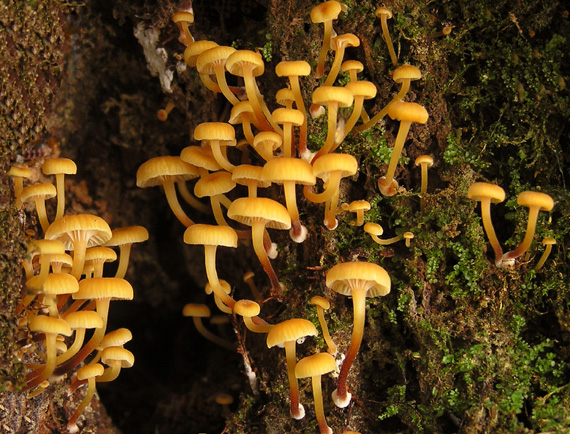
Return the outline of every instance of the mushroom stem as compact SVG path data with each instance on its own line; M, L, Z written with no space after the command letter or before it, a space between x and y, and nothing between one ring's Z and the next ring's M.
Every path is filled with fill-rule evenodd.
M50 377L54 371L56 366L57 351L56 347L57 333L45 333L46 364L27 375L27 382L24 391L29 390L39 385Z
M397 66L397 59L393 45L393 43L389 31L387 23L388 16L386 14L382 14L380 18L381 20L381 26L383 34L390 56L393 66Z
M358 131L364 131L370 128L378 122L384 117L385 117L391 104L402 99L407 93L410 87L410 80L404 80L398 93L381 111L376 114L366 122L355 129Z
M292 240L299 243L305 241L307 234L307 229L301 224L296 197L296 183L291 181L284 181L283 184L286 204L291 220L291 229L290 233Z
M333 432L331 428L328 425L326 421L322 396L321 375L316 375L311 378L312 382L313 396L314 398L315 414L319 428L321 434L332 434Z
M411 121L401 121L394 147L392 153L388 168L386 173L385 178L381 183L385 186L390 186L394 177L395 171L402 151L404 146L405 141L411 125Z
M296 357L296 341L287 341L284 343L286 354L286 360L290 391L290 412L292 417L297 420L302 419L305 414L304 409L300 402L298 381L295 375L295 367L297 362Z
M85 396L80 404L74 413L69 420L67 424L67 428L70 433L74 433L78 431L76 423L79 417L87 406L91 401L95 392L96 388L96 377L92 377L87 379L88 388Z
M165 180L163 184L164 191L169 205L172 211L181 223L187 228L195 223L189 218L181 207L179 202L177 196L175 188L175 184L173 180Z
M364 331L365 319L366 295L367 291L367 287L355 287L352 291L354 318L354 323L350 347L343 362L339 375L337 383L337 388L333 393L333 399L336 405L341 408L345 407L350 403L351 395L347 389L347 378L351 367L358 353L362 340Z
M503 251L492 224L491 215L491 197L481 198L481 210L483 225L490 243L493 249L495 256L495 263L498 267L502 263L503 259Z
M205 264L207 277L211 287L216 296L227 306L233 309L233 307L235 304L235 300L227 294L223 289L220 282L217 274L216 265L216 255L217 245L205 245Z
M335 140L337 124L338 114L338 102L330 101L328 105L328 119L327 124L328 126L327 131L327 135L325 143L321 149L317 153L312 160L314 161L321 156L331 151L335 144Z
M327 352L334 356L337 352L337 347L332 338L329 332L326 321L324 315L324 310L322 306L317 305L317 313L318 317L321 327L324 339L327 345Z
M283 289L271 264L268 257L263 243L265 228L265 223L263 222L254 221L252 225L252 241L255 252L263 268L270 280L272 287L271 291L273 295L281 297Z
M58 173L55 175L56 179L57 201L57 207L55 219L56 220L60 218L64 215L65 205L65 195L64 180L65 174L61 173L62 174Z
M541 257L533 270L537 271L542 268L550 254L553 246L553 243L547 243L544 251ZM544 241L543 239L543 243L544 245Z
M181 195L185 201L187 203L195 209L203 213L209 213L210 211L209 207L204 204L192 195L188 189L187 185L185 181L177 182L178 189Z
M237 348L235 344L224 339L214 334L205 328L201 319L201 317L193 316L193 322L198 332L204 337L214 343L229 350L233 351Z
M513 260L519 257L523 254L529 249L533 239L536 227L538 216L540 209L537 207L529 207L529 214L527 222L527 227L524 239L516 249L508 252L504 254L502 259L504 262Z
M36 212L40 221L40 224L44 233L45 233L50 224L49 222L45 205L45 198L41 197L34 197L35 206L36 208Z
M56 361L56 365L59 365L65 362L75 355L81 348L84 341L86 330L85 328L79 328L75 330L75 336L73 344L67 349L67 351L57 357Z

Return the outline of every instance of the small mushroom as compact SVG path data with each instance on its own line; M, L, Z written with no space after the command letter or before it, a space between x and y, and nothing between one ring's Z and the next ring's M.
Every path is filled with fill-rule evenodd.
M543 238L542 243L545 247L543 254L538 262L535 267L535 271L538 271L543 266L550 254L553 247L556 243L555 239L551 237L547 237Z
M423 214L425 210L425 194L427 193L428 177L428 168L433 165L433 158L428 155L421 155L415 159L415 166L421 166L421 185L420 192L421 196L420 201L420 209Z
M385 7L378 7L375 11L375 16L381 20L381 25L383 34L390 56L393 66L397 66L397 58L394 49L391 37L388 29L387 20L392 18L392 11Z
M211 315L210 309L205 304L194 304L190 303L185 305L183 309L183 316L192 317L194 325L198 332L206 339L220 346L233 351L236 349L236 345L214 334L205 328L202 322L202 317L210 317Z
M311 297L310 303L317 307L317 314L319 321L323 334L324 339L327 345L327 352L333 355L337 354L337 347L329 333L328 327L326 321L324 317L324 310L328 310L330 307L330 302L326 298L318 296Z
M82 401L68 421L67 426L69 433L76 433L80 430L77 425L77 421L83 411L91 401L96 390L96 377L103 375L104 371L104 367L98 363L97 363L84 366L77 371L77 381L83 382L83 381L87 380L88 386L87 392Z

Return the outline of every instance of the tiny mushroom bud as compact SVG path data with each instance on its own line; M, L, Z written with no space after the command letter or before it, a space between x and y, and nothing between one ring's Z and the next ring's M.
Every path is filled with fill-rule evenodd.
M550 237L545 237L542 241L542 243L545 247L543 254L538 262L535 267L535 271L539 270L543 266L550 254L553 246L554 245L556 244L556 240L554 238Z
M405 244L407 248L411 247L411 241L414 237L414 234L411 232L404 232L403 237L405 240Z
M316 418L319 428L321 434L333 434L332 430L328 425L326 421L324 410L321 383L321 376L336 370L336 362L334 357L328 353L319 353L304 358L298 361L295 368L295 374L298 379L303 378L311 377Z
M370 210L371 206L369 202L364 200L357 200L350 203L346 208L347 210L356 214L356 220L350 222L351 225L358 226L362 226L364 223L364 213Z
M415 159L415 166L421 166L421 185L420 192L421 196L420 203L420 209L423 214L425 207L425 195L427 191L428 179L428 168L433 165L433 158L428 155L421 155Z
M287 370L290 388L290 412L292 417L298 420L303 418L305 414L304 408L299 401L299 388L297 379L295 375L296 359L296 343L298 339L308 336L315 336L318 334L314 325L307 319L293 318L280 323L272 327L267 336L267 344L268 348L278 345L285 345Z
M329 333L328 328L326 321L324 317L324 310L328 310L330 307L330 302L326 298L318 296L311 297L310 303L317 307L317 313L319 321L323 334L324 339L327 345L327 352L333 355L337 354L337 347Z
M157 118L161 121L163 122L167 120L169 113L173 110L175 106L173 102L169 101L164 109L161 109L157 111Z

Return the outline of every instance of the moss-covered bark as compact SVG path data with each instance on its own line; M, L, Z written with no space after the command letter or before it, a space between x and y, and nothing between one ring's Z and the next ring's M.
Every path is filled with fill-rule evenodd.
M351 300L325 288L324 273L338 261L363 260L379 263L393 278L390 295L369 300L364 342L348 380L354 403L341 411L328 399L335 383L330 377L323 381L327 419L334 432L446 433L567 432L570 428L569 314L569 254L570 200L568 189L570 128L569 81L570 24L567 4L553 0L453 2L397 0L385 3L395 14L389 25L400 61L419 66L424 78L413 83L407 100L424 104L430 115L427 125L413 125L395 176L403 190L393 197L380 196L375 182L385 172L399 124L387 118L365 133L351 133L338 149L357 157L360 172L342 183L341 200L367 199L373 205L365 220L383 224L386 238L409 230L416 234L410 249L401 244L377 246L348 213L339 215L339 228L330 232L322 225L323 206L302 201L299 210L311 236L303 245L292 244L286 232L270 232L281 251L272 264L287 288L283 300L267 299L261 313L270 324L300 315L318 324L315 308L307 302L314 295L327 295L333 306L326 316L341 353L348 349L352 325ZM194 70L179 68L184 48L170 17L179 5L168 1L85 2L71 5L54 0L47 2L9 2L0 6L1 84L0 273L0 355L2 432L60 432L81 398L65 399L69 379L54 385L39 398L27 402L18 391L24 369L17 356L30 337L18 330L14 309L23 290L20 264L31 229L38 232L33 212L16 210L5 171L16 162L31 166L36 181L42 178L39 168L44 158L59 155L76 160L79 173L67 181L71 211L101 214L111 226L146 225L151 240L135 248L128 278L136 290L134 302L111 305L111 327L130 327L135 339L128 345L137 362L112 384L99 386L101 398L117 427L124 432L203 432L250 433L316 432L309 381L300 381L307 417L299 422L289 418L287 378L282 350L267 350L263 336L250 334L236 317L218 332L240 343L240 355L206 343L180 311L187 302L213 302L204 293L203 249L182 243L183 227L173 218L159 189L137 189L135 171L146 160L157 155L176 155L192 142L191 133L199 122L227 120L230 107L203 87ZM194 36L243 49L261 49L267 72L257 81L267 101L286 83L273 73L278 61L301 59L316 63L323 29L309 22L311 1L208 2L194 1ZM481 180L497 183L506 190L507 201L492 208L493 223L505 251L515 247L524 235L527 211L516 204L517 193L540 189L557 202L551 214L542 213L530 255L511 269L498 269L481 223L479 206L465 196L470 183ZM391 63L374 10L379 5L366 1L347 1L348 10L333 25L338 34L350 32L361 38L361 46L348 51L366 67L359 77L376 83L378 96L364 105L370 114L379 111L398 89L390 77ZM251 248L241 244L238 249L218 249L219 276L233 284L236 298L252 298L241 275L253 268L257 285L268 296L268 282ZM156 48L164 48L173 77L169 91L148 70L144 52L133 33L157 30ZM424 214L419 213L420 173L413 160L422 153L434 156ZM114 431L97 403L86 415L85 432ZM558 242L544 267L535 272L543 236L554 236ZM318 150L326 135L326 120L310 121L310 147ZM318 337L299 345L299 357L325 350L325 343ZM236 397L228 418L213 398L221 391ZM244 358L250 362L259 384L255 394L244 374ZM301 82L307 103L318 81L308 77ZM175 107L165 123L158 120L155 113L172 101ZM281 191L276 187L264 193L280 200ZM191 216L201 222L212 222L209 216L197 213ZM438 34L445 25L453 27L450 36Z

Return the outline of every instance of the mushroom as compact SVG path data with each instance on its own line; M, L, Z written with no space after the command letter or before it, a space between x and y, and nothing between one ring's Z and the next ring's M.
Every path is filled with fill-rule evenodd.
M467 195L469 199L481 202L481 215L485 231L495 254L495 265L500 267L503 259L503 251L494 229L491 217L491 203L501 203L505 198L505 191L499 186L493 184L481 182L476 182L471 185L468 190Z
M333 355L337 354L337 347L329 333L326 321L324 317L324 310L328 310L330 307L330 303L325 297L315 296L310 299L310 303L317 307L317 314L319 321L323 334L324 339L327 345L327 352Z
M186 227L190 226L194 223L186 214L180 205L176 194L175 183L180 181L184 181L198 177L199 175L198 169L194 166L182 161L180 157L170 156L153 157L144 163L138 168L136 178L136 183L139 188L145 188L155 186L162 185L169 205L172 211L179 221Z
M278 108L273 112L272 116L275 123L283 126L283 151L285 157L296 157L296 151L294 141L293 126L299 127L305 123L306 123L306 116L301 110L282 108Z
M352 212L356 214L356 220L350 222L351 225L356 226L362 226L364 223L364 213L370 210L371 206L369 202L364 200L356 200L348 204L343 204L342 209Z
M381 25L384 38L387 45L390 56L393 66L397 66L397 58L394 49L391 37L388 29L387 20L392 18L392 11L385 7L378 7L375 11L375 16L381 20Z
M226 62L229 56L236 51L233 47L225 46L215 46L208 49L199 54L196 60L196 68L201 76L204 75L215 75L219 88L228 101L233 105L239 104L239 100L228 86L225 75L225 68ZM202 81L209 87L206 80L202 77Z
M331 41L334 47L335 52L335 56L328 75L324 83L324 86L332 86L336 79L340 70L342 62L344 59L344 54L347 47L358 47L360 44L360 39L355 35L351 33L347 33L334 37Z
M341 5L338 1L330 0L331 1L326 1L312 8L310 15L311 21L314 23L323 23L324 27L323 43L321 48L315 73L315 78L321 78L324 74L324 63L331 43L331 39L333 34L332 21L337 19L342 9Z
M94 311L79 311L68 314L65 318L71 329L75 331L75 335L73 343L67 350L67 351L57 357L56 364L59 365L73 357L82 347L87 329L99 328L103 326L103 321L100 315Z
M378 181L378 186L382 194L386 196L391 196L395 194L398 184L394 178L395 171L410 127L412 122L417 122L423 124L427 122L429 114L424 107L416 103L397 101L392 103L388 109L388 115L393 119L400 120L400 125L387 171L385 176L381 177Z
M256 84L255 77L262 75L264 72L264 63L260 54L256 52L248 50L237 50L228 57L226 63L226 67L227 71L234 75L242 77L244 81L247 97L251 104L256 119L259 125L259 129L263 131L269 131L273 130L281 134L281 129L273 120L268 110Z
M236 248L238 237L234 229L228 226L222 225L221 226L201 224L196 224L186 229L184 236L184 242L188 244L204 246L205 262L206 274L213 291L224 304L232 309L236 301L224 291L219 280L216 268L216 251L218 246L231 247Z
M295 189L297 184L310 186L316 184L316 179L313 173L313 168L307 161L297 158L280 157L270 160L263 166L262 177L264 180L279 184L283 184L287 209L291 218L291 225L290 236L293 241L300 243L306 239L307 233L307 229L301 223L297 204L296 191Z
M42 166L42 170L45 175L55 175L56 179L57 201L57 208L55 221L63 216L65 208L65 196L64 179L66 174L76 174L77 170L77 166L72 160L65 158L58 158L54 159L49 159L44 162Z
M283 289L271 264L267 255L263 242L265 228L286 229L291 229L291 218L286 208L278 202L268 198L258 198L239 198L233 201L228 210L228 217L241 223L248 225L252 227L252 241L255 252L264 270L268 276L271 282L273 295L281 297Z
M387 239L383 239L379 238L383 233L383 229L381 225L371 222L369 222L364 225L364 231L369 234L376 243L380 245L389 245L397 242L401 240L403 237L398 235Z
M350 81L345 87L351 91L354 96L354 106L351 115L347 121L344 128L344 132L341 138L332 150L336 149L336 148L353 129L364 110L363 105L365 99L371 99L375 97L377 93L376 87L372 82L366 81Z
M390 291L391 283L388 273L378 264L357 261L353 262L339 263L331 268L326 276L326 286L338 293L343 295L352 296L354 316L354 323L350 347L343 362L337 383L337 388L333 393L333 400L337 406L341 408L345 407L350 403L351 395L347 389L347 380L349 371L358 353L363 338L366 312L366 297L386 296Z
M392 77L397 84L401 84L400 90L394 98L379 112L370 119L355 129L359 131L364 131L371 127L383 118L387 113L389 108L394 102L402 100L409 90L411 81L417 80L422 77L421 71L416 66L405 64L394 70Z
M104 371L104 367L98 363L97 363L84 366L77 371L77 381L83 382L83 381L87 380L88 386L87 392L82 401L68 421L67 428L70 433L77 433L79 429L76 424L79 417L83 411L91 401L96 389L96 377L103 375Z
M48 218L45 206L45 201L56 196L57 192L56 188L53 184L47 183L41 183L28 186L23 189L20 195L21 203L25 203L33 201L35 205L36 211L44 234L50 224Z
M321 383L321 379L322 375L332 372L336 369L336 362L334 357L328 353L319 353L304 358L298 361L295 368L295 375L297 379L311 377L312 382L313 398L316 418L319 428L321 434L333 434L332 430L328 425L326 421L324 410Z
M116 272L115 277L120 278L124 278L128 268L132 244L146 241L149 237L147 229L141 226L131 226L127 227L119 228L112 230L112 237L105 244L105 246L115 247L119 247L119 264Z
M126 280L112 277L102 277L98 278L84 279L79 282L79 291L72 295L74 300L95 300L96 311L103 320L103 326L96 329L90 339L77 354L61 365L56 369L56 373L60 375L64 374L68 372L80 363L93 351L99 346L105 335L107 325L108 315L111 300L132 300L134 294L132 286Z
M278 148L282 146L283 140L281 136L277 133L272 131L265 131L257 134L254 138L253 142L253 146L256 151L264 160L268 161L275 158L274 153Z
M223 214L221 206L221 202L229 202L229 199L224 195L235 188L236 183L232 178L231 172L219 171L201 177L197 182L194 188L195 195L200 198L206 197L210 197L210 201L214 217L218 225L228 226L227 222Z
M536 265L534 270L537 271L543 266L550 254L553 246L554 245L556 244L556 240L554 238L550 237L547 237L543 238L542 243L545 247L543 254Z
M199 333L208 340L220 346L233 351L236 349L236 345L214 334L205 328L201 318L206 317L210 317L211 315L210 309L205 304L195 304L189 303L184 306L183 311L183 315L187 317L192 317L194 325Z
M245 324L248 329L249 330L256 333L268 333L273 326L258 318L260 311L260 305L254 301L245 299L243 299L236 302L234 306L234 312L238 315L242 316Z
M96 246L86 250L85 259L85 266L89 265L93 267L93 277L103 277L103 268L105 262L112 262L117 259L117 255L114 250L108 247L100 246Z
M203 122L196 127L193 134L195 140L207 142L210 146L214 157L216 161L221 167L229 172L231 172L235 166L229 162L222 149L223 147L234 146L236 145L235 130L231 124L222 122Z
M112 234L110 227L102 218L94 215L84 214L64 216L51 224L45 234L45 239L53 239L60 240L64 245L67 250L73 250L73 265L71 274L79 281L83 270L85 258L85 253L87 248L104 244L111 238Z
M277 64L275 69L276 75L280 77L287 76L294 96L296 107L303 115L304 121L300 126L299 142L298 151L302 159L307 152L307 134L308 124L306 119L307 117L307 112L300 87L299 78L301 76L306 76L310 75L311 69L310 65L305 61L299 60L297 61L283 61Z
M513 263L515 259L519 257L529 249L533 239L539 212L542 211L551 211L554 205L553 199L548 195L544 193L531 191L526 191L519 194L517 198L517 202L520 206L529 207L529 214L527 222L527 227L524 239L517 248L504 254L503 257L503 264L509 265Z
M235 104L231 110L230 117L228 122L233 125L241 123L243 132L246 140L253 147L253 143L254 135L251 126L254 117L254 113L250 101L241 101Z
M262 179L263 168L259 166L255 166L247 164L243 164L235 167L232 173L232 180L238 184L247 186L248 190L248 197L257 197L257 193L258 187L265 188L270 186L271 182Z
M411 232L404 232L403 237L405 240L405 244L407 248L411 247L411 241L414 237L414 234Z
M134 364L134 354L121 346L109 346L102 350L100 361L110 367L105 369L104 373L96 379L96 382L109 382L115 380L118 376L122 368L131 368Z
M57 351L56 346L57 336L61 335L66 336L70 336L72 332L70 326L64 319L43 315L36 315L29 321L29 331L43 333L45 337L45 344L46 360L45 365L27 375L27 383L23 390L29 390L39 385L44 381L49 379L53 372L56 366Z
M204 289L206 294L210 295L213 294L214 300L216 305L221 312L232 315L233 309L224 304L223 302L214 292L211 283L207 282ZM220 285L224 291L227 295L231 294L232 289L230 285L227 281L223 279L219 279Z
M172 19L177 26L180 32L179 38L178 38L181 43L187 46L194 44L194 39L189 30L188 26L194 23L194 15L192 7L188 9L183 9L179 10L172 15Z
M159 121L165 122L166 121L168 117L170 112L175 108L175 106L173 102L169 101L164 109L159 109L157 112L157 117Z
M23 180L31 177L31 171L29 168L20 166L12 166L7 173L7 177L8 176L13 179L14 187L15 204L18 209L22 206L21 195L23 188Z
M338 108L349 107L353 104L354 96L350 90L344 87L326 86L320 86L313 92L312 99L312 103L320 105L327 105L328 110L327 127L327 135L325 143L317 153L313 159L313 162L323 155L329 153L335 146L335 141L337 126Z
M428 177L428 168L433 165L433 158L428 155L421 155L415 159L415 166L421 166L421 185L420 192L421 196L420 203L420 209L423 214L425 210L425 194L427 193Z
M296 359L296 341L307 336L313 336L317 335L317 331L314 325L308 320L298 318L294 318L282 322L272 327L267 336L267 344L268 348L278 345L284 345L286 354L286 360L290 391L290 412L292 417L298 420L303 418L305 414L304 408L299 401L299 388L297 379L295 375Z
M311 191L311 187L306 185L303 191L306 198L313 203L319 203L326 202L325 207L325 215L324 224L330 230L334 230L338 224L335 216L338 212L339 189L341 179L355 174L358 168L358 164L355 158L349 154L326 154L313 161L313 169L315 176L326 180L325 184L325 189L322 193L316 194Z

